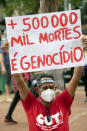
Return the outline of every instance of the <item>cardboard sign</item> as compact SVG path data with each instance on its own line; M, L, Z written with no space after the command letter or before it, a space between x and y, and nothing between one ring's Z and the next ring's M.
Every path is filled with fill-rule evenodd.
M9 44L10 44L9 50L10 56L11 70L12 74L14 73L18 73L29 72L47 70L63 68L79 66L84 65L84 58L82 46L81 35L82 35L81 30L81 23L80 10L70 10L72 11L59 12L40 14L36 15L32 15L13 17L6 17L7 36Z

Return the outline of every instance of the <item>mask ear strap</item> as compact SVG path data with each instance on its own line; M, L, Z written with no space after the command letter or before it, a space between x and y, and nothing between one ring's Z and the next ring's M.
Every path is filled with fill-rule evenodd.
M58 96L60 93L60 91L59 91L57 86L56 86L54 91L55 91L56 96Z

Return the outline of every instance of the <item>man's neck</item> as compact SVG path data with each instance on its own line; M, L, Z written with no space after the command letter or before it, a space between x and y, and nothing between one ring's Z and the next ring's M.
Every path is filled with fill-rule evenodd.
M46 102L41 99L41 103L46 107L49 108L52 103L52 101L50 102Z

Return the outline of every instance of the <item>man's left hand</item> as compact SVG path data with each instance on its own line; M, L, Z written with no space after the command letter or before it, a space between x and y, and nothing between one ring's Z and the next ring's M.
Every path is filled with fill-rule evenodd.
M87 35L83 35L82 37L83 43L83 47L85 51L87 48Z

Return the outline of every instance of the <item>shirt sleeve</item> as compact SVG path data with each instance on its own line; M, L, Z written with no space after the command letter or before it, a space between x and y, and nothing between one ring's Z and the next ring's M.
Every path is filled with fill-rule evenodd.
M73 99L75 99L70 96L68 91L67 88L58 96L59 104L60 102L62 106L67 110L69 110L73 102Z
M25 100L23 101L21 97L21 99L24 109L26 112L29 111L30 108L35 101L36 100L35 96L30 93L32 92L28 92L28 94Z

